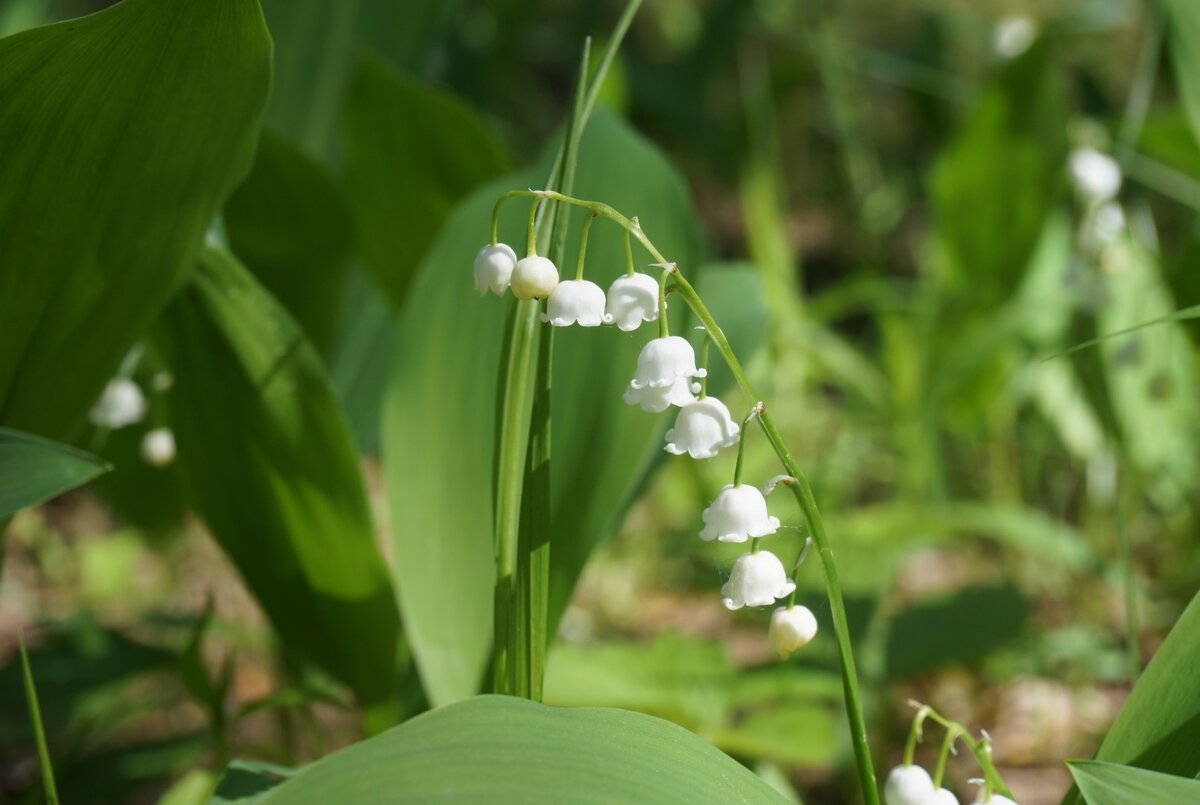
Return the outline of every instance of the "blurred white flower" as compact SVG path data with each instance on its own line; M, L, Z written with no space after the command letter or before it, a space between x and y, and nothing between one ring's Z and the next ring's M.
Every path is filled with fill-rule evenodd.
M919 766L913 765L893 767L885 783L885 799L888 805L930 805L935 795L935 788L929 774Z
M156 373L151 380L151 385L154 391L163 392L168 390L174 385L174 378L171 372L164 370Z
M515 264L511 277L511 286L514 296L522 300L548 297L559 283L558 271L553 262L547 258L534 255L523 258Z
M595 283L585 280L567 280L559 283L550 295L547 304L547 313L542 314L541 319L557 327L563 327L578 323L581 327L592 327L611 322L611 317L605 313L605 296L603 290Z
M1037 35L1037 27L1031 19L1025 16L1010 16L1002 19L998 22L994 30L993 45L997 54L1004 58L1014 58L1022 54L1031 46Z
M704 459L713 457L723 448L737 443L740 430L739 425L733 421L727 408L719 399L707 397L682 405L673 428L667 431L665 450L676 455L687 453L694 459Z
M789 596L796 587L788 578L781 561L769 551L761 550L754 553L744 553L736 560L729 579L722 588L723 604L730 610L740 609L744 606L764 606L772 604L777 599Z
M958 799L952 792L945 788L939 788L934 793L932 797L929 801L930 805L959 805Z
M786 657L792 652L809 643L817 633L818 625L814 615L808 608L800 605L777 608L772 614L767 637L781 657Z
M1107 244L1115 240L1125 230L1126 220L1122 207L1116 202L1108 201L1099 206L1091 217L1091 231L1094 237L1101 243Z
M655 279L643 273L636 273L632 275L623 275L614 281L608 291L606 312L622 331L631 331L638 328L643 321L650 322L656 321L659 315L658 300L659 287Z
M146 413L147 403L141 390L135 382L126 378L115 378L108 383L99 399L90 411L90 420L94 425L114 430L122 428L140 421Z
M694 400L691 384L692 378L704 377L707 371L696 367L694 350L686 339L676 336L653 338L639 353L635 375L622 397L626 403L639 405L645 411L658 413L672 405L681 406Z
M1122 176L1119 166L1113 158L1090 147L1080 147L1072 151L1069 158L1070 171L1078 191L1092 202L1099 203L1113 199L1119 191L1122 181Z
M498 296L502 295L509 286L517 259L514 250L506 244L498 243L486 245L479 250L474 259L474 277L475 287L482 297L489 289Z
M776 532L780 523L778 518L769 515L765 498L756 486L746 484L730 485L725 486L702 514L705 525L700 534L701 539L708 541L716 539L722 542L742 543L751 538L762 537Z
M169 464L174 460L176 453L175 439L171 430L164 427L148 431L143 437L140 450L143 459L149 464L156 467L163 467Z

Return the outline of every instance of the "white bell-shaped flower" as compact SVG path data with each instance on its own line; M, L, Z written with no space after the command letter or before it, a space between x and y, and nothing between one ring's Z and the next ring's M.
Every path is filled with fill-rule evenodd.
M644 322L655 322L659 315L658 299L659 287L655 279L643 273L636 273L631 275L623 275L614 281L608 290L606 312L612 321L623 331L631 331L636 329Z
M884 789L886 805L928 805L933 799L936 789L928 772L920 766L912 765L901 765L893 768L887 778Z
M122 428L140 421L146 413L148 403L136 382L126 378L115 378L108 383L100 398L90 411L90 419L94 425L114 430Z
M171 430L165 427L151 430L144 435L141 442L140 451L143 459L153 467L165 467L174 460L176 453L175 439Z
M721 401L712 397L707 397L685 404L680 409L673 429L667 430L665 450L676 455L688 454L694 459L704 459L714 457L721 449L737 443L740 430L739 425L733 421L727 408Z
M692 389L692 379L706 376L706 370L697 368L693 348L686 339L676 336L654 338L644 346L639 355L636 372L622 398L628 403L641 405L642 409L651 412L661 412L671 405L682 406L695 399Z
M511 286L514 296L522 300L549 297L559 282L559 273L553 262L547 258L535 255L531 255L519 260L514 267L511 277Z
M1091 201L1098 203L1113 199L1118 193L1122 183L1122 175L1118 163L1111 157L1090 147L1081 147L1072 151L1069 157L1069 168L1076 186L1080 193Z
M700 534L701 539L708 541L717 540L723 542L743 543L748 539L766 536L776 532L780 524L778 518L769 515L765 498L757 488L750 484L725 485L702 515L705 525Z
M605 296L603 290L595 283L585 280L567 280L559 283L550 295L547 304L547 313L542 314L541 319L559 328L576 324L583 327L595 327L612 320L605 312Z
M953 792L945 788L938 788L934 793L932 797L929 801L930 805L959 805L959 801Z
M729 579L722 588L723 603L727 609L734 610L747 606L764 606L772 604L777 599L789 596L796 586L788 578L781 561L769 551L761 550L757 552L742 554L735 562Z
M1005 796L998 794L992 794L989 798L983 801L980 805L1018 805L1015 801Z
M768 631L768 639L782 658L809 643L817 633L818 625L814 614L806 606L795 605L776 609L772 614Z
M502 296L509 285L517 260L514 250L506 244L498 243L486 245L478 252L474 260L474 277L475 287L482 297L489 289L498 296Z
M1004 58L1009 59L1015 58L1029 49L1037 35L1037 26L1028 16L1019 15L1006 17L999 21L994 30L993 39L993 45L997 54Z

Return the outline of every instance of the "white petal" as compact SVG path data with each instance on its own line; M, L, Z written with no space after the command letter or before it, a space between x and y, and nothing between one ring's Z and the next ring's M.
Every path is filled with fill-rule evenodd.
M659 315L658 300L658 283L651 277L645 274L638 273L620 277L611 284L607 296L606 312L622 331L631 331L640 326L643 321L652 322L657 320Z
M558 271L553 262L544 257L534 255L526 257L517 262L511 275L511 286L514 296L522 300L548 297L559 283Z
M709 507L703 511L702 516L705 526L700 533L700 537L708 542L714 539L724 542L744 542L750 538L767 536L776 532L780 524L778 518L768 514L765 497L754 485L742 484L735 486L731 484L722 489Z
M90 411L90 420L97 426L115 430L139 422L145 415L147 408L146 400L138 385L132 380L125 378L116 378L108 383L100 398Z
M665 450L677 455L688 453L695 459L713 458L721 449L737 443L740 429L737 423L733 421L726 406L718 399L708 397L688 403L681 407L676 419L675 427L667 432Z
M516 262L516 255L512 248L504 243L486 245L478 252L474 260L474 277L476 290L483 296L489 290L499 296L508 288Z
M893 768L889 774L885 784L885 799L888 805L928 805L929 800L933 797L935 789L932 780L927 772L919 766L914 765L906 766L901 765Z
M561 327L578 323L581 327L593 327L609 321L605 309L605 297L601 288L594 283L584 280L570 280L561 282L555 287L548 300L546 313L541 315L542 321Z

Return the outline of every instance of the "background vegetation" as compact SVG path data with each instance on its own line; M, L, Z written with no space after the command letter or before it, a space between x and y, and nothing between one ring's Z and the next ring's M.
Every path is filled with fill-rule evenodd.
M0 588L0 801L36 801L41 786L15 645L24 627L63 800L202 802L232 757L295 767L421 711L478 693L491 647L491 448L504 305L473 298L469 268L499 191L543 185L569 101L585 36L607 37L622 8L617 3L262 0L264 28L255 3L129 0L101 17L18 34L107 5L79 0L0 0L0 79L0 426L89 449L114 467L82 489L16 515L7 526ZM994 736L997 764L1022 804L1059 801L1072 781L1062 759L1092 756L1140 672L1198 589L1196 305L1200 305L1200 12L1186 0L1058 0L1054 2L649 0L634 21L582 142L576 193L637 215L663 251L695 274L814 485L838 552L880 769L899 760L915 697ZM699 513L732 472L732 455L701 464L661 453L665 420L630 411L618 398L643 336L562 332L555 348L551 617L557 628L545 684L548 704L626 707L680 723L804 802L852 801L855 790L827 608L815 565L802 592L824 630L799 656L780 664L765 641L766 611L725 612L715 591L737 552L699 543ZM1071 177L1069 154L1085 146L1113 155L1122 169L1121 225L1107 231ZM85 422L107 379L119 374L138 381L151 403L141 423L109 431ZM618 234L595 228L588 269L609 280L624 268ZM144 433L162 425L175 432L177 460L154 468L138 455ZM791 553L803 538L797 513L773 499ZM768 453L751 445L747 477L774 474ZM1037 32L1025 49L1011 47L1015 14ZM1167 321L1069 353L1075 345L1167 316ZM947 778L963 798L970 792L966 759ZM735 415L748 405L714 372ZM30 448L6 430L0 452ZM59 490L92 475L75 464ZM502 239L519 242L516 213Z

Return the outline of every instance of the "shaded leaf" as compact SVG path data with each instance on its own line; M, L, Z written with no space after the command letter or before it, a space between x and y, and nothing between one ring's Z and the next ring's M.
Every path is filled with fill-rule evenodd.
M301 769L292 769L254 761L234 760L225 769L211 801L211 805L252 805L263 801L270 791L298 773Z
M251 172L227 200L224 210L225 229L232 251L300 325L320 352L329 347L339 315L347 270L353 243L353 221L348 201L336 180L298 149L278 137L263 134Z
M248 167L269 81L270 42L257 3L240 0L127 0L95 15L29 31L0 41L0 154L0 317L6 333L0 343L0 422L60 439L74 436L89 408L132 344L150 325L191 270L204 233L221 202Z
M572 800L579 802L711 802L774 803L786 801L752 773L700 738L673 724L639 714L607 709L558 709L515 698L484 695L427 713L372 739L364 741L314 763L267 794L263 803L318 803L371 800L386 790L389 802L504 803Z
M1169 49L1182 104L1197 144L1200 144L1200 7L1192 0L1158 0L1167 20L1166 30L1168 35Z
M187 496L233 560L287 645L350 686L366 707L379 706L382 721L398 686L398 660L404 652L392 588L376 546L357 456L317 354L293 321L230 254L207 249L192 284L174 303L156 329L156 337L177 380L169 407Z
M109 465L95 456L49 440L0 426L0 521L25 507L36 505L82 484L112 469Z
M367 59L359 64L348 91L345 115L346 175L359 227L359 249L364 262L394 305L402 304L418 263L438 233L439 226L459 199L478 185L505 172L509 162L500 143L468 106L447 94L387 69L379 60Z

